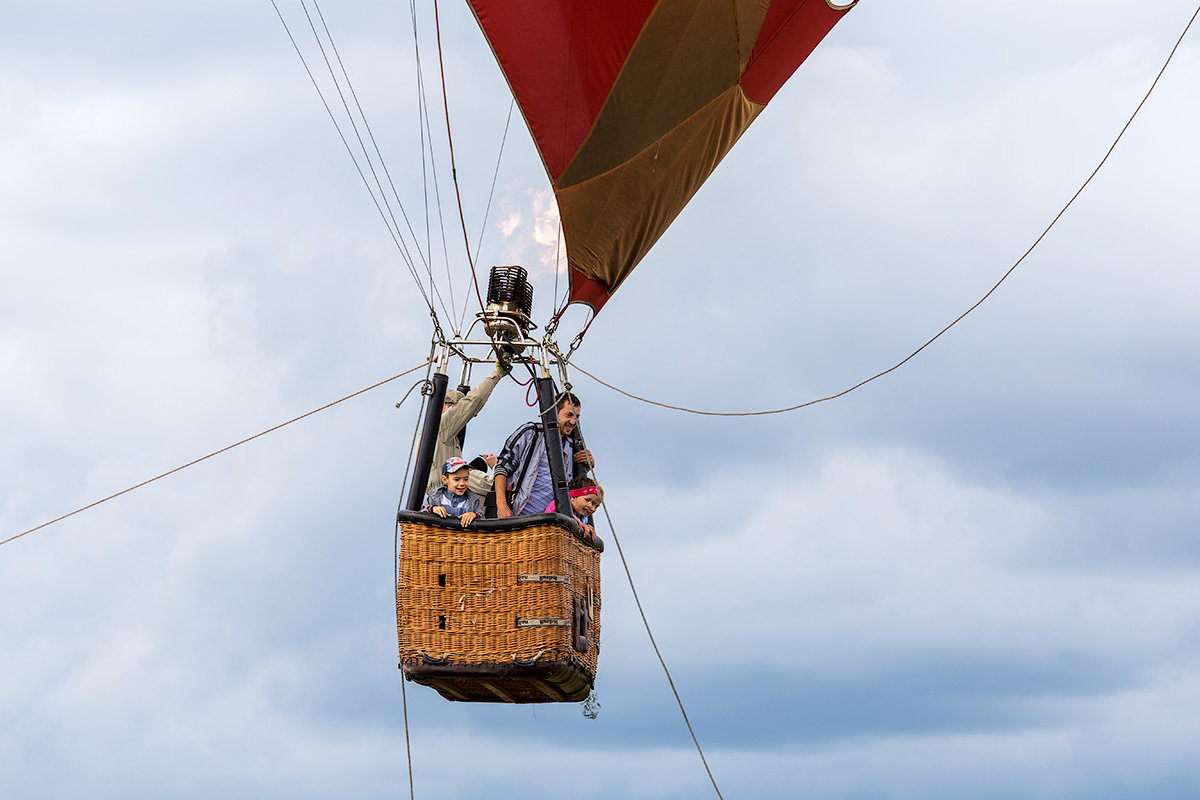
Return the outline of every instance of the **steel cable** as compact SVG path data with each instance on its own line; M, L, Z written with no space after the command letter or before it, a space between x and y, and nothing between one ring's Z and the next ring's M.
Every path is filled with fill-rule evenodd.
M1097 165L1076 191L1035 240L1017 260L981 298L906 357L889 367L837 393L783 408L764 410L736 412L704 411L653 400L628 392L602 380L575 364L576 369L598 383L631 399L672 410L699 415L731 417L760 416L786 413L839 398L900 368L918 355L985 302L1024 261L1043 240L1104 166L1153 92L1200 12L1199 5L1181 33L1147 91Z
M600 507L603 511L624 570L637 608L655 654L659 661L704 768L718 798L724 799L709 765L697 736L690 722L680 695L653 634L644 609L641 602L618 536L607 508L607 503L602 500ZM591 471L594 477L596 472L593 464ZM601 485L597 477L596 484Z
M200 457L120 491L0 541L0 546L61 521L140 488L160 479L184 470L201 462L310 416L409 374L427 365L423 363L408 370L383 380L260 432Z

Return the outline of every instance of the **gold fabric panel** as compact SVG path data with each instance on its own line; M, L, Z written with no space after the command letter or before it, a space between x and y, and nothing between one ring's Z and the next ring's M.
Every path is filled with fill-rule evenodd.
M585 276L602 281L612 294L637 263L646 254L749 125L765 106L751 102L735 84L652 146L643 151L618 170L609 171L571 187L555 190L565 233L569 264Z
M734 19L735 5L728 0L664 0L654 11L633 48L587 138L556 183L556 190L589 180L632 159L738 82L740 76L737 26Z
M745 69L757 39L771 0L735 0L737 19L738 51L738 67L739 77Z

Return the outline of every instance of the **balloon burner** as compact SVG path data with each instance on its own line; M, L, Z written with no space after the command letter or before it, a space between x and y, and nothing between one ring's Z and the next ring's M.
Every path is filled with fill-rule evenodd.
M514 354L523 351L524 345L520 343L528 337L529 330L535 326L530 318L533 299L533 290L527 279L527 272L521 265L492 266L488 286L486 308L481 315L491 338L506 351Z

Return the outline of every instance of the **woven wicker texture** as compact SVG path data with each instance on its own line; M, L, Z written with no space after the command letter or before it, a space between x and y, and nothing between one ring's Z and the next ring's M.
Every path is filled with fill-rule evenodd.
M422 663L432 658L449 665L498 664L538 661L569 661L594 680L598 652L600 597L599 552L579 540L567 526L544 522L505 531L484 531L445 527L433 522L403 520L396 595L400 663ZM576 596L588 602L589 618L586 653L575 650L572 624L517 627L517 619L573 620ZM569 576L570 582L519 582L520 575Z

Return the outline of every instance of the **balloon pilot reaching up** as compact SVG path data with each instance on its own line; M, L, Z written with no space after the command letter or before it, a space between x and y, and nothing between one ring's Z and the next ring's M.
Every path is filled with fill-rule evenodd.
M540 513L554 496L554 489L545 442L543 425L540 421L526 423L517 429L506 441L495 468L495 487L498 518L503 518ZM581 414L580 398L569 392L564 392L557 401L557 425L561 436L562 458L569 478L572 472L585 471L595 465L591 452L583 447L576 449L576 433Z
M466 426L483 408L495 387L508 371L508 365L498 363L493 371L466 394L453 390L446 391L431 467L426 486L426 492L434 492L439 486L438 465L444 464L448 458L463 456L461 437ZM476 467L470 476L469 491L480 496L486 496L492 488L492 479L485 470ZM496 456L488 452L481 457L488 467L495 467Z
M468 490L470 483L470 467L461 457L451 457L443 464L441 478L442 486L426 494L423 510L444 518L455 517L460 519L462 527L468 527L483 511L481 498Z

